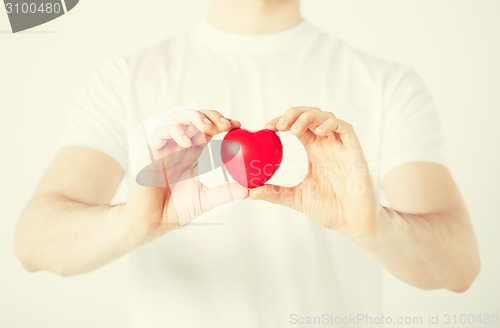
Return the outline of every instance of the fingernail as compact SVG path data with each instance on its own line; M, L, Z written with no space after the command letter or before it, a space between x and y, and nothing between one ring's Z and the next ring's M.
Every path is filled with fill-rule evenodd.
M208 125L212 125L212 123L209 119L205 117L203 120L204 123Z
M295 123L295 124L292 125L291 129L294 130L298 130L300 128L300 124Z
M220 118L220 122L222 122L224 124L230 124L230 121L227 119L223 117Z
M283 119L281 119L277 122L276 126L279 127L284 127L286 123Z

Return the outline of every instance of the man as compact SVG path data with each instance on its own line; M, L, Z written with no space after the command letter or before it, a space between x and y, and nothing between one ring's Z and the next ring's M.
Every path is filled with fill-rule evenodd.
M444 288L458 292L466 291L479 272L479 258L475 238L463 201L444 163L439 123L432 100L416 75L405 68L378 60L326 35L301 19L299 0L214 0L207 21L200 23L185 34L125 58L118 59L104 66L79 96L62 146L19 221L15 244L18 257L28 271L48 270L64 276L84 273L97 268L125 254L131 253L131 300L130 317L132 327L181 327L288 326L297 315L329 313L343 314L381 313L380 266L405 282L424 289ZM151 160L210 141L214 136L240 126L254 130L265 128L280 132L285 144L284 166L307 158L306 170L285 173L272 184L249 190L234 183L208 188L194 175L184 183L168 188L141 186L135 182L136 163L127 159L127 137L136 125L166 110L194 101L201 110L173 111L163 118L163 123L145 132ZM187 156L167 164L167 175L196 171L197 156ZM127 203L113 206L109 204L125 171L132 175ZM194 219L209 212L205 225L190 224ZM217 213L209 211L223 204L231 204Z

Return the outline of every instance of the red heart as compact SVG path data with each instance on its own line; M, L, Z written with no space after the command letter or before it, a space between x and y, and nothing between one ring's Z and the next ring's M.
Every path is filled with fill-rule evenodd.
M241 185L247 188L255 188L264 184L273 176L280 166L283 156L283 150L281 141L277 134L270 130L261 130L254 133L244 129L236 128L227 133L223 140L221 147L221 156L225 167L233 179Z

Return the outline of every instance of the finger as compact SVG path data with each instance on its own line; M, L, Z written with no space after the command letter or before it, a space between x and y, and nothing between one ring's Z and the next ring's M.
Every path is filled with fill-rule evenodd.
M320 111L306 111L299 116L290 128L290 132L295 135L299 136L303 134L309 130L314 131L318 125L322 124L326 120L335 115L332 114L332 113Z
M307 129L303 134L299 135L297 135L297 139L305 146L309 145L310 144L316 140L316 136L311 130Z
M318 135L329 135L335 133L333 132L341 134L350 132L350 128L348 131L348 128L343 124L347 124L334 116L332 117L331 117L326 120L315 129L315 133Z
M183 140L183 129L178 126L169 125L167 126L162 126L156 129L150 139L149 144L153 151L157 151L163 149L167 143L171 140L182 147L186 147L186 141L188 140Z
M200 145L208 143L212 138L212 136L210 135L205 134L205 132L200 131L194 126L187 126L184 131L186 135L190 138L192 145Z
M232 129L241 127L241 123L236 120L226 118L216 111L207 110L204 110L199 113L204 116L203 121L209 129L204 131L205 134L211 137L221 133Z
M168 118L166 124L169 125L186 125L184 126L194 125L199 131L203 131L211 127L211 122L204 121L205 115L204 115L198 111L194 110L181 110L183 111L178 111L171 114Z
M182 148L187 148L193 145L188 135L187 136L183 127L176 125L166 125L168 126L163 126L156 129L149 141L150 146L152 150L156 152L163 149L167 143L171 140L176 144Z
M213 110L200 110L200 112L204 115L215 125L219 132L226 131L230 130L232 128L232 124L230 120L226 118L221 114L217 111Z
M231 119L228 120L231 122L231 128L239 128L241 127L241 123L239 121Z
M152 150L156 151L162 149L171 137L169 132L166 126L161 126L155 130L149 140L149 144L152 149Z
M236 183L229 183L213 188L203 188L201 192L202 192L202 208L204 212L208 211L214 208L227 203L238 200L242 200L248 197L248 189Z
M198 132L198 133L191 137L191 141L193 145L204 145L210 142L212 138L212 137L202 132Z
M185 134L185 128L178 125L170 125L172 126L167 126L167 130L168 129L173 140L181 147L186 148L191 147L192 143L189 137Z
M190 126L186 126L184 130L185 135L189 137L189 138L193 138L196 135L200 133L203 133L198 128L193 125L188 125Z
M276 124L276 127L278 131L286 131L290 130L291 127L302 114L306 112L321 112L318 108L306 107L292 107L287 110L284 115L280 118Z
M225 118L221 119L222 115L216 111L208 110L199 111L191 110L183 110L171 114L168 119L167 125L183 125L187 127L195 126L200 132L202 132L209 136L213 136L229 129L242 126L239 122L234 120L229 121ZM187 132L188 137L195 134L194 132ZM218 119L220 123L216 123Z
M351 143L357 140L354 129L350 124L342 120L335 117L331 117L320 125L314 131L316 135L321 136L326 136L330 135L337 134L340 139L343 143Z
M249 194L249 198L255 200L262 200L294 209L297 209L296 199L297 187L285 187L274 185L267 184L253 189L250 189Z
M276 125L278 121L279 121L282 116L278 116L265 124L265 128L272 131L277 131L277 129Z

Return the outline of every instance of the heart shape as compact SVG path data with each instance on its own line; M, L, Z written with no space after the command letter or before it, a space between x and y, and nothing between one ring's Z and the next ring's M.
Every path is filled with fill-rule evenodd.
M265 184L273 176L280 166L283 156L283 149L281 141L277 134L273 131L269 130L261 130L254 133L244 129L236 128L227 133L223 140L221 147L221 154L222 160L227 171L234 180L244 187L252 189Z

